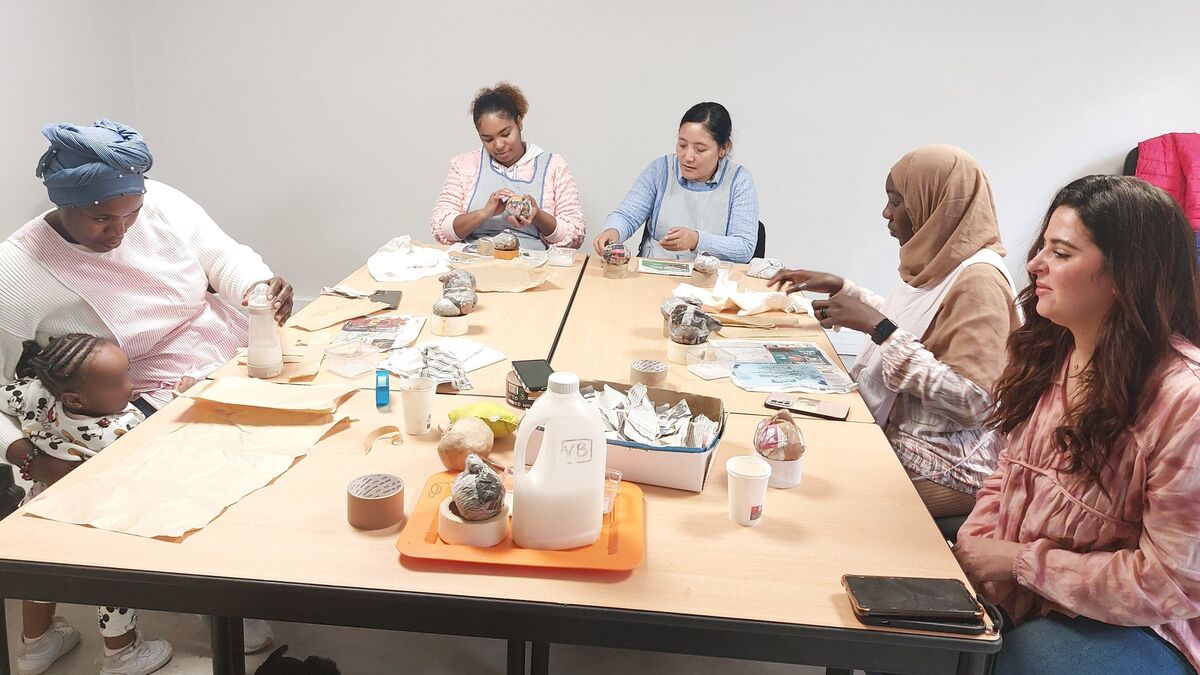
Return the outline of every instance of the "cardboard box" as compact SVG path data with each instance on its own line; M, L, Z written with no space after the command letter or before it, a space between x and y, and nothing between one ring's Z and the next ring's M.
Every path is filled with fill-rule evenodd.
M703 490L725 428L727 414L721 399L700 395L683 393L665 389L648 388L649 398L657 405L674 405L684 399L694 415L702 414L718 422L717 433L708 448L682 447L658 447L621 440L608 440L606 446L606 467L622 471L622 480L697 492ZM631 385L604 381L586 380L581 382L581 388L591 386L599 392L606 385L625 393ZM527 454L527 462L533 462L540 446L541 434L539 429L531 435L531 446Z

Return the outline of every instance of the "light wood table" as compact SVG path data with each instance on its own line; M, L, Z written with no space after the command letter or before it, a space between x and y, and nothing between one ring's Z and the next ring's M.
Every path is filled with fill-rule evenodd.
M429 475L442 470L435 451L436 435L406 438L401 447L379 442L369 454L363 453L362 438L379 425L400 423L400 411L379 412L369 391L360 391L341 408L358 421L331 433L278 479L231 506L210 525L177 541L145 539L16 514L0 523L0 594L12 598L52 598L68 602L115 604L173 611L504 638L514 641L600 645L851 668L931 673L981 673L988 654L999 649L999 638L935 635L867 627L855 620L839 581L847 573L964 578L960 569L879 429L873 425L800 420L808 444L802 485L792 490L770 490L762 523L753 529L737 526L727 517L725 458L748 453L756 416L732 414L705 490L698 494L645 485L646 547L643 563L630 573L522 569L420 561L399 557L394 544L401 526L374 532L355 531L345 520L347 482L366 472L390 472L405 479L408 512ZM178 399L50 490L67 490L94 468L125 460L144 442L181 425L198 402ZM437 396L435 406L438 416L472 396ZM511 459L511 435L492 456L505 464Z
M729 379L705 380L694 375L683 365L670 363L666 357L667 339L663 337L660 305L679 283L692 283L690 278L635 273L636 260L630 263L631 272L625 279L605 278L599 258L594 258L585 270L578 291L552 359L554 369L576 372L582 378L628 383L631 362L640 359L656 359L668 364L668 376L664 388L722 398L727 411L748 414L767 414L763 403L769 394L744 391ZM806 315L771 312L757 316L795 325L755 333L757 338L806 341L817 344L840 365L836 352L816 320ZM859 393L819 395L800 394L807 397L832 400L850 407L849 421L873 423L873 419ZM741 287L766 291L766 281L745 276L746 265L734 266L733 277ZM743 339L745 331L740 330L731 339Z
M546 267L551 273L549 279L538 287L519 293L479 293L478 307L469 315L470 329L464 338L484 343L503 352L507 359L467 374L474 388L464 393L504 397L505 379L511 368L511 360L548 358L566 317L583 268L587 261L586 256L578 255L572 267ZM374 281L365 265L340 282L362 290L403 290L403 295L396 312L429 317L432 304L442 295L442 286L435 276L404 283L385 283ZM330 372L323 363L320 372L302 383L348 383L364 389L374 389L374 371L349 379ZM333 342L340 328L340 324L311 333L289 328L285 341L294 336L301 336L325 343ZM247 376L245 364L238 365L236 357L213 373L210 377ZM417 338L418 342L436 339L428 321ZM285 380L293 373L293 364L285 364L281 377ZM439 393L455 393L449 385L441 385ZM398 378L392 377L392 388L398 388ZM303 317L306 310L301 310L296 316Z

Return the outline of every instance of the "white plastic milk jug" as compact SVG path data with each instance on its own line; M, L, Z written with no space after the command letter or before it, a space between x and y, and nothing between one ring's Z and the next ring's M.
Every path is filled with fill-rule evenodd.
M247 353L247 362L248 374L253 377L268 378L278 375L282 369L282 353L277 324L274 317L275 309L268 298L269 288L266 283L259 283L252 290L247 300L249 315L249 333Z
M537 399L521 422L515 440L512 532L515 545L530 549L559 550L589 545L597 540L602 526L606 456L606 440L600 414L579 394L579 379L574 373L558 372L550 375L548 390ZM526 451L531 435L538 426L545 426L540 448L533 466L526 471Z

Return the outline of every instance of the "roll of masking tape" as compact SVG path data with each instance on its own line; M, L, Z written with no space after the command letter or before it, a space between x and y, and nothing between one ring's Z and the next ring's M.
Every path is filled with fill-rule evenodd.
M493 517L480 521L468 521L461 517L453 506L453 498L446 498L439 508L438 535L446 544L471 546L487 548L502 542L508 534L509 512L507 505L502 505L501 510Z
M667 339L667 352L668 360L672 363L683 365L687 365L687 351L704 345L706 343L700 343L699 345L691 344L682 344L675 342L671 339Z
M632 362L630 369L630 384L642 384L648 387L656 387L664 383L667 377L668 369L667 365L661 361L648 359L643 359Z
M367 530L375 530L389 527L401 521L404 517L404 481L395 475L381 473L362 475L350 482L347 488L348 496L348 505L347 518L349 523L356 528Z
M432 325L432 330L435 335L450 337L465 335L469 329L468 316L445 317L433 315L429 319Z

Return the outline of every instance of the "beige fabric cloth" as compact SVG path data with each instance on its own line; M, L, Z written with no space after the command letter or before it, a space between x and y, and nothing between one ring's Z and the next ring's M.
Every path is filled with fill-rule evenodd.
M904 282L916 288L937 284L969 257L987 247L1003 256L1006 251L1001 241L990 184L976 160L962 149L947 145L929 145L912 150L892 167L890 176L901 195L914 229L913 237L901 247L899 273ZM1008 333L1019 324L1010 288L1000 272L982 264L965 269L948 292L935 319L921 340L936 358L989 392L1005 366L1004 346ZM1008 312L996 311L1006 304Z

